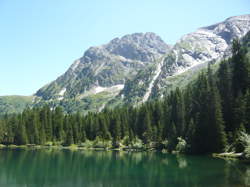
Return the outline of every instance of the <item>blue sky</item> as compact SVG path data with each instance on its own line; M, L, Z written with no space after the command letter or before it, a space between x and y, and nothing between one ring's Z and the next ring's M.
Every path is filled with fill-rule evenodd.
M120 37L126 34L137 32L154 32L161 36L166 43L173 44L184 34L194 31L199 27L205 26L222 21L228 17L233 16L250 13L250 0L192 0L187 1L183 0L35 0L0 0L0 95L32 95L36 90L55 79L67 70L74 60L82 56L85 50L89 47L104 44L116 37Z

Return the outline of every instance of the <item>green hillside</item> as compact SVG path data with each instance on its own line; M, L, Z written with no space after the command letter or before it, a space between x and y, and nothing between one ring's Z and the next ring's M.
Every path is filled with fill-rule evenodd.
M0 96L0 114L9 113L18 113L22 111L23 111L24 108L32 104L33 96L18 96L14 95L12 96Z

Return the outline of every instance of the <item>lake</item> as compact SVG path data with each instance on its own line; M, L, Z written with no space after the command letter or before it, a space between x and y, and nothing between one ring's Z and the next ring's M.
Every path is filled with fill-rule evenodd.
M225 161L221 159L204 156L190 156L176 155L148 152L139 152L135 153L108 151L76 151L48 149L36 150L17 150L4 149L0 151L0 186L3 187L76 187L81 186L93 187L132 187L141 186L145 187L149 186L151 187L172 186L181 187L190 186L226 187L235 186L245 186L250 185L250 166L245 165L237 161Z

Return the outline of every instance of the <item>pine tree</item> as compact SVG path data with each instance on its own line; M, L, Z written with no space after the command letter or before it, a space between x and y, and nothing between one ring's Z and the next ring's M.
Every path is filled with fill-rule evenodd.
M168 139L168 144L167 146L169 151L173 151L175 148L177 144L177 138L178 138L177 134L177 130L176 126L174 122L171 122L169 126L168 125L169 130L168 128L169 133L168 137L167 141Z
M54 138L58 141L61 141L62 140L64 136L63 125L63 117L64 119L62 108L60 107L56 107L55 110L53 117L53 134Z
M208 92L209 100L208 100L210 104L208 105L209 107L209 119L210 127L208 133L209 133L210 141L208 152L222 152L227 144L227 140L226 135L224 131L224 122L222 116L220 100L219 94L217 88L215 84L214 77L210 66L208 66L208 76L209 88Z
M108 130L107 126L107 122L104 116L100 116L99 121L99 136L104 142L104 140L108 140L111 139L111 136Z
M144 118L142 122L143 128L142 139L144 144L149 144L151 142L152 138L152 132L151 121L149 112L147 111L144 116Z
M19 122L15 135L14 143L17 145L24 145L28 143L28 140L25 126L24 121L23 121L21 116L19 116Z
M43 129L44 127L45 139L48 141L52 141L52 116L51 111L48 105L46 105L42 108L40 116L42 123Z
M129 131L128 118L129 118L128 116L128 112L126 108L122 108L120 112L121 112L122 116L121 114L121 138L125 138L124 137L129 135Z
M190 131L194 131L194 122L193 117L194 119L195 114L193 110L193 88L191 84L189 84L185 89L183 95L183 100L185 108L184 110L185 112L185 124L183 136L186 137L191 136L188 134ZM191 123L192 121L192 125Z
M78 114L74 114L70 115L70 123L69 121L72 133L72 137L73 137L75 143L78 143L79 141L79 131L78 127L80 122L79 118L80 117L76 115L79 115L79 112Z
M237 130L237 128L238 130L241 124L243 125L246 124L246 120L245 122L246 116L245 111L247 110L245 109L246 103L245 98L241 93L240 91L238 94L238 97L235 99L233 107L233 136L236 137L235 134ZM234 137L234 141L236 140Z
M86 119L84 118L81 119L82 121L80 129L80 142L85 142L87 140L86 129Z
M246 113L245 118L246 116L245 124L245 128L247 133L250 134L250 89L249 89L246 94L245 97L245 105L246 103L245 108L245 115Z
M118 116L117 116L113 118L112 121L112 137L113 137L112 141L113 147L119 147L119 142L121 138L121 125L120 120Z
M157 127L157 131L156 138L155 142L156 141L159 143L163 141L163 126L161 122L158 122Z
M188 127L186 134L186 140L188 145L192 145L194 140L195 131L196 127L195 129L195 124L193 118L191 118L189 122Z
M196 114L193 119L196 125L195 128L195 135L193 143L194 143L193 147L196 152L205 152L205 146L203 145L207 145L209 142L208 143L206 139L204 139L207 135L208 126L207 122L209 121L208 116L208 105L210 104L208 101L207 95L208 87L207 79L204 73L201 73L198 78L194 86L194 93L193 97L194 97L193 103L194 107L193 108L193 112Z
M66 132L66 138L64 142L64 145L69 146L73 144L74 142L73 136L72 127L70 123L67 124L69 125Z
M219 83L218 81L220 94L222 101L221 100L222 106L222 108L223 118L225 122L225 128L226 132L232 132L233 130L233 101L232 82L232 78L229 63L228 61L223 60L220 64L220 69L219 67L218 73Z
M165 98L164 102L163 103L163 112L162 125L163 123L162 128L162 139L164 140L168 139L171 134L170 131L170 114L171 108L168 104L168 98Z
M36 144L40 144L41 142L40 143L39 132L38 128L40 125L39 115L37 111L38 110L34 110L32 113L32 117L31 115L32 120L30 126L31 124L31 132L33 132L32 141L31 143Z
M185 123L185 108L182 94L179 88L177 86L175 93L174 99L174 103L172 103L173 111L173 121L174 121L176 125L177 135L178 137L182 137L184 135Z
M237 97L239 93L245 94L247 89L249 85L249 69L248 60L246 56L246 51L244 47L241 47L239 40L234 40L232 49L233 48L232 52L233 54L232 58L233 70L233 86L234 96Z

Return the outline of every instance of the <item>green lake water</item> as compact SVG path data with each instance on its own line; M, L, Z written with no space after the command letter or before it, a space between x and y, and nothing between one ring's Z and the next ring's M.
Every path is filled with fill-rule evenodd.
M137 153L117 152L111 151L107 152L103 151L84 151L54 150L9 150L0 150L0 187L78 187L86 186L89 187L103 187L107 186L118 187L134 187L139 186L148 187L146 186L155 187L167 186L186 187L184 186L193 187L204 186L215 187L246 186L250 185L250 166L245 165L237 161L226 161L219 159L206 156L179 156L167 154L155 153Z

